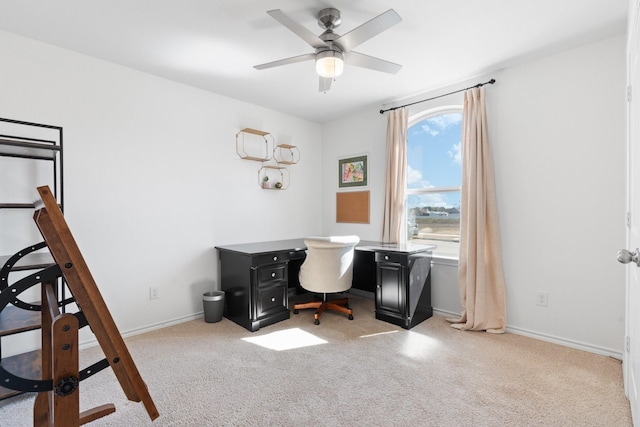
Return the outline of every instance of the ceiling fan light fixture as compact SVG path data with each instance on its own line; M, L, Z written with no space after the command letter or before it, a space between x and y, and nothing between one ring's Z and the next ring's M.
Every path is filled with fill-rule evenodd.
M344 70L344 57L342 53L336 50L326 50L316 54L315 62L317 74L322 77L329 78L334 78L340 76Z

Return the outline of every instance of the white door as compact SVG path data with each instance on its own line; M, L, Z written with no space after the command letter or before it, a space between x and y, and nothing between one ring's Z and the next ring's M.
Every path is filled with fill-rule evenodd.
M634 425L640 425L640 275L640 271L637 248L640 248L640 31L638 17L638 7L640 0L629 1L629 14L630 22L627 47L628 75L628 108L627 112L628 140L628 206L627 251L623 250L619 254L619 261L627 263L626 305L626 350L624 354L624 367L625 389L630 402Z

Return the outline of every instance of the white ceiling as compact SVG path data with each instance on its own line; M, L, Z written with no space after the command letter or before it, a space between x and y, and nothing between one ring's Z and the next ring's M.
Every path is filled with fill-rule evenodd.
M627 0L403 0L393 2L378 0L49 0L1 0L0 5L0 29L258 105L321 123L370 107L377 110L384 104L445 86L480 74L624 32L626 28ZM317 24L315 13L326 7L338 8L342 14L342 24L334 31L343 34L393 7L403 19L400 23L357 47L356 51L404 65L399 74L392 75L351 66L334 82L329 93L319 93L313 60L260 71L253 69L254 65L312 52L311 47L267 14L266 10L281 9L319 36L323 31Z

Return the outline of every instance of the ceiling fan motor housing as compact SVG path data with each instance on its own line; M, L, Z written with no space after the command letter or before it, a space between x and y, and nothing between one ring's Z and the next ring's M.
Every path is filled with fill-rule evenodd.
M339 26L341 22L341 14L339 10L334 8L325 8L319 12L317 17L319 26L324 29L331 30Z
M328 45L326 46L320 47L316 49L316 54L326 51L333 51L338 52L342 54L344 53L344 48L338 43L334 41L340 37L331 30L327 30L318 37Z

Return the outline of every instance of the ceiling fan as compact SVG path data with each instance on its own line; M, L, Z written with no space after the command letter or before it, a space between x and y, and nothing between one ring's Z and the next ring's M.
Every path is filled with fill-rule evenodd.
M314 52L258 65L253 67L259 70L315 59L316 71L320 77L319 90L324 93L330 89L332 80L343 72L345 62L349 65L353 65L393 74L397 73L402 67L401 65L353 51L352 49L403 20L394 10L390 9L347 33L341 36L332 31L341 24L341 12L334 8L326 8L317 13L318 24L325 30L319 37L279 9L267 11L268 14L301 38L315 49Z

